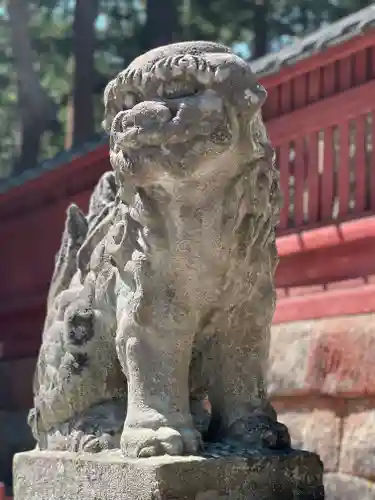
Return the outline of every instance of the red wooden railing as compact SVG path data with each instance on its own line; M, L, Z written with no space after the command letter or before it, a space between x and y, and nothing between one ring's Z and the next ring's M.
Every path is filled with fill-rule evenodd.
M268 97L263 113L271 139L277 151L277 157L285 203L279 228L280 234L363 216L375 211L375 159L374 155L375 131L374 106L375 74L375 30L366 33L317 53L291 66L287 65L278 72L261 78L262 84L267 88Z
M370 96L375 96L375 79L360 86L275 119L269 121L268 129L277 153L277 160L284 200L279 229L282 233L288 229L293 231L315 226L362 216L375 211L375 154L374 150L375 132L375 100Z

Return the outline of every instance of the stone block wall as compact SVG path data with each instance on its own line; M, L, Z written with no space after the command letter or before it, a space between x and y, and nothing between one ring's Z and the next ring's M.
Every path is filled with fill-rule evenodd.
M309 321L297 321L272 326L272 331L268 381L269 393L281 421L289 427L293 443L296 447L316 452L322 457L325 467L326 500L375 500L375 314L367 314Z

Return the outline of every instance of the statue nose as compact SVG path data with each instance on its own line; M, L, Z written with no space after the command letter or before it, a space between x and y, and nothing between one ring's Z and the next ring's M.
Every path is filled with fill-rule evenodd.
M131 117L135 126L145 127L146 128L150 126L155 126L155 124L162 124L167 122L172 119L172 114L168 107L164 103L153 101L145 101L138 104L131 109L129 113L129 118Z

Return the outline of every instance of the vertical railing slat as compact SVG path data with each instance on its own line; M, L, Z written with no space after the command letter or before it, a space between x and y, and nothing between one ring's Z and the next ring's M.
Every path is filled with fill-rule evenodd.
M286 81L281 84L281 112L282 114L291 112L292 106L292 98L291 85L291 81Z
M265 121L273 118L279 115L279 92L280 86L274 86L268 91L268 95L263 109L262 110L262 114Z
M303 224L304 220L303 206L304 196L305 167L304 148L304 136L300 136L295 142L294 176L294 222L297 227Z
M307 75L305 74L295 78L293 81L293 109L298 109L306 105L307 95Z
M370 193L371 209L375 211L375 111L373 111L371 116L372 120L371 127L371 149L372 147L371 154L371 180ZM374 57L375 55L375 47L374 49ZM375 67L374 69L374 75L375 73ZM375 61L375 56L374 58L374 63Z
M340 91L346 90L351 88L352 78L352 61L351 57L348 56L339 62L339 83L338 81Z
M308 103L312 103L318 101L320 97L320 87L321 75L320 68L317 68L309 73L308 76Z
M355 122L356 129L355 140L356 147L355 158L355 207L354 211L356 214L360 214L364 211L365 205L366 188L365 183L366 175L365 140L365 117L362 115L357 118Z
M354 74L355 85L358 85L365 82L366 81L367 73L367 60L366 49L362 49L362 50L354 55L353 54L354 60L354 70L353 74Z
M335 67L334 63L330 63L330 64L324 67L323 70L323 92L325 98L334 94L335 88Z
M342 216L348 214L349 202L349 185L350 181L349 176L349 122L345 121L339 125L340 148L339 157L338 184L339 210L339 215Z
M289 143L283 143L278 149L278 158L277 158L280 175L280 185L283 197L284 204L280 214L280 223L279 225L280 229L286 229L288 225L289 206L290 202L289 189Z
M333 201L333 163L334 159L333 150L333 130L331 126L324 129L324 154L323 171L321 177L321 202L322 200L321 212L323 220L325 220L332 217Z
M310 134L308 144L308 168L307 178L308 194L308 223L314 223L318 220L319 208L320 201L319 198L319 186L318 163L318 132Z
M374 78L375 76L375 46L372 46L370 50L369 62L370 72L370 78Z

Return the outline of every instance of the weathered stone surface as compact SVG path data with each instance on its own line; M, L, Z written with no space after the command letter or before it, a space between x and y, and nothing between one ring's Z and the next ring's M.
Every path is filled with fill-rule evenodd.
M274 396L283 396L303 394L319 394L346 397L360 397L375 393L375 366L373 362L375 358L375 326L374 315L351 316L310 321L303 321L286 324L274 325L272 329L268 379L269 395Z
M325 471L330 472L338 471L339 454L341 438L341 417L343 405L343 401L337 401L326 398L295 398L298 400L290 400L284 403L280 402L274 402L274 407L279 415L279 420L287 426L289 430L293 448L302 449L317 453L323 461L324 465Z
M326 500L375 500L375 484L372 482L365 479L340 473L328 473L324 475L325 495Z
M78 454L66 452L35 451L17 455L14 466L15 484L15 500L106 500L292 500L324 500L322 482L322 466L316 456L299 452L274 456L258 454L248 458L159 457L133 460L124 458L119 451L102 452L98 454Z
M340 458L340 471L346 473L356 476L365 477L371 479L375 479L375 455L374 451L375 433L375 399L359 400L348 401L347 406L348 416L344 419L342 435L342 442Z
M318 392L318 388L314 387L307 383L308 367L308 357L310 353L312 340L317 337L316 327L317 321L304 321L287 324L273 325L271 329L271 340L267 374L268 390L270 397L281 396L285 396L309 394Z
M281 203L278 174L274 164L274 155L260 114L267 92L255 79L248 64L226 47L211 42L189 42L155 49L137 58L106 87L104 125L110 136L110 158L114 172L106 172L93 192L87 217L74 205L70 207L50 289L43 339L37 366L34 407L29 420L41 449L97 451L121 447L123 454L131 457L194 454L201 448L201 430L207 430L210 418L202 407L207 396L211 403L213 424L208 431L212 441L236 442L251 448L289 448L288 430L279 422L265 395L264 384L270 325L275 306L274 274L277 261L275 230Z
M309 369L307 381L312 386L321 388L323 394L338 395L349 397L360 397L375 393L375 315L364 315L362 316L349 316L324 322L324 328L320 328L320 335L312 345L309 360Z

